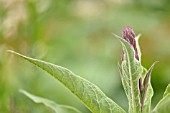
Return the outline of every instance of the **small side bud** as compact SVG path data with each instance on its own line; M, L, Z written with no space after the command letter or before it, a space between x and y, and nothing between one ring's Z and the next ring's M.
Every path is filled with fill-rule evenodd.
M140 76L139 81L139 90L142 92L144 88L142 81L142 76Z

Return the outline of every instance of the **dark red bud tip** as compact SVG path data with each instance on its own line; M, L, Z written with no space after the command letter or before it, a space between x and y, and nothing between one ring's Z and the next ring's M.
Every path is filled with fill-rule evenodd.
M133 29L127 26L127 28L126 26L122 33L122 38L126 40L133 48L135 52L135 57L138 61L139 59L138 52L136 46L135 34L133 30Z
M122 38L123 38L133 46L135 43L135 34L132 28L131 28L127 26L127 28L126 26L122 33Z

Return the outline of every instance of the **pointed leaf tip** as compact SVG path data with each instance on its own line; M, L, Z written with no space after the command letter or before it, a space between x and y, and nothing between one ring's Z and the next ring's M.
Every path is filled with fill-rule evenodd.
M153 69L156 63L158 63L158 61L155 61L151 66L148 71L145 78L144 83L144 84L145 89L148 85L149 80Z
M139 34L135 37L137 41L138 40L139 40L142 35L143 34Z

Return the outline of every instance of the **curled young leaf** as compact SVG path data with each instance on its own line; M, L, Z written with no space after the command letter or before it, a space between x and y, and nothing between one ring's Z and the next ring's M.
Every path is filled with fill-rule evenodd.
M153 95L153 91L150 81L152 71L155 65L158 61L154 62L147 72L145 78L144 77L143 87L144 88L140 89L141 95L141 110L145 113L146 113L150 112L150 108L151 104L150 106L151 102L151 99Z

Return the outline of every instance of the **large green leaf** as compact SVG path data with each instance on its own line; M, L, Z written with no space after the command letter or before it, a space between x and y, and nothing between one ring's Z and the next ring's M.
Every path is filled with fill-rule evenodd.
M82 113L82 112L75 108L71 106L65 105L60 105L50 100L37 96L33 95L34 94L28 93L28 92L24 90L21 90L19 91L30 99L34 101L36 103L41 103L45 105L47 107L53 110L54 111L56 112L54 113Z
M125 113L125 111L118 105L104 94L97 86L81 77L74 74L74 73L67 69L63 67L46 62L36 59L31 58L20 54L13 51L8 51L12 53L13 53L30 62L34 64L42 69L47 72L59 81L66 87L75 95L79 98L82 102L91 112L96 113Z
M165 97L166 95L170 93L170 85L169 83L165 91L163 96Z
M169 84L166 89L164 93L163 97L158 103L154 109L152 113L170 113L170 84Z
M167 93L169 94L165 94L167 95L163 97L158 103L154 109L152 113L170 113L170 93Z
M118 36L114 34L114 36L118 38L119 39L121 43L125 54L126 60L122 61L122 65L121 63L120 68L122 71L122 82L127 96L129 101L129 113L140 113L141 111L140 97L139 84L139 77L142 73L143 69L140 63L140 62L135 59L135 53L133 49L127 41Z

